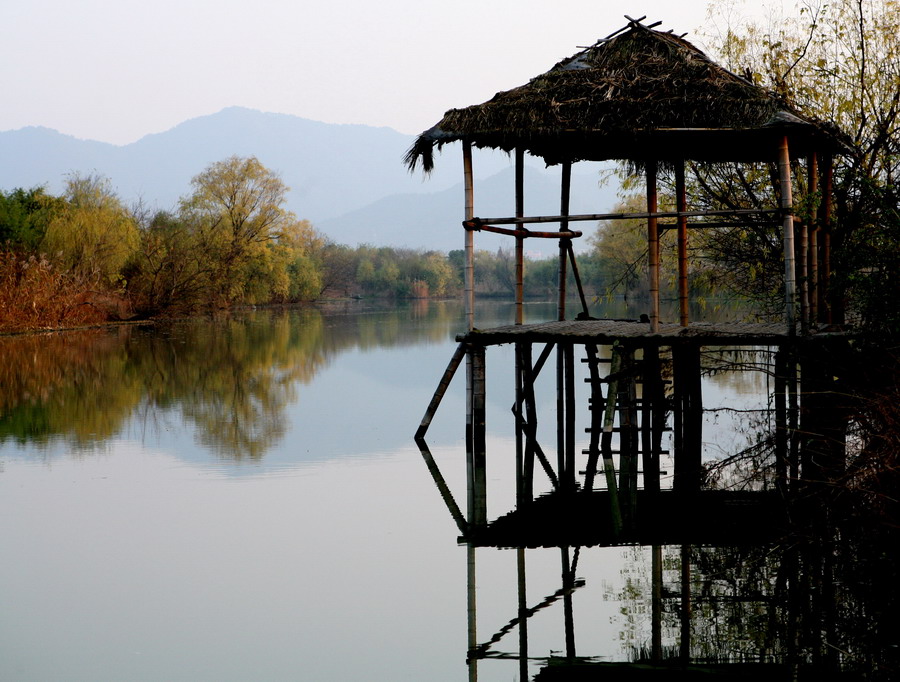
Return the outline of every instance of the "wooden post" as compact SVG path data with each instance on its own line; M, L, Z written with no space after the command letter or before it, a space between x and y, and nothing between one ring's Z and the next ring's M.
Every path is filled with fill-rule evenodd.
M485 348L481 346L472 346L470 352L472 359L473 388L472 395L472 504L470 520L470 525L477 527L485 525L487 521L486 453L486 418Z
M662 547L658 545L652 545L651 551L651 659L654 664L662 664L662 596L663 580Z
M700 375L700 347L682 344L673 347L673 359L675 402L675 420L674 487L677 492L691 494L699 490L702 458L702 399Z
M523 374L522 382L526 422L527 426L522 477L521 502L532 502L533 493L534 466L536 457L537 419L536 399L534 389L534 369L532 359L532 345L524 342L521 346L522 352L522 361L521 366Z
M523 303L524 297L524 223L516 223L515 261L516 289L516 314L515 325L523 325L524 317ZM515 209L517 218L524 217L524 152L523 148L517 148L515 154Z
M818 221L819 185L818 178L819 174L817 153L813 152L808 156L808 192L811 198L809 225L809 254L808 258L809 316L810 322L815 323L820 322L819 309L819 293L821 288L819 280L820 275L819 262L819 248L818 239L820 230Z
M519 670L520 680L528 680L528 611L526 585L526 576L525 549L521 547L516 549L517 559L518 610L517 608L519 639Z
M793 205L789 150L787 136L783 136L780 143L778 153L778 161L781 195L781 207L784 213L783 218L783 240L785 283L785 315L787 328L790 335L796 334L796 291L795 268L794 237Z
M523 368L524 364L523 355L526 343L518 342L514 343L515 351L514 361L515 365L515 407L514 411L515 429L515 461L516 483L516 505L522 505L524 493L524 481L523 477L525 456L524 439L524 403Z
M634 376L634 350L631 346L622 347L620 371L624 374L618 382L619 432L619 488L621 492L620 500L623 513L623 524L630 528L634 526L637 489L637 458L636 447L637 435L636 392Z
M798 445L799 411L797 359L795 347L788 347L786 351L785 373L787 390L787 427L786 432L789 472L792 493L796 491L799 485L800 470Z
M691 576L690 556L691 552L691 546L682 544L681 549L681 599L680 628L680 654L681 664L687 666L690 661L691 631L691 614L692 610L690 582Z
M473 655L478 645L477 636L477 602L476 547L468 542L467 547L467 635L468 653L467 657L468 677L469 682L477 682L477 674L478 658Z
M787 420L787 363L784 350L779 348L775 352L774 379L774 395L775 425L774 441L775 457L776 488L784 494L789 490L789 482Z
M564 626L566 659L571 661L575 658L576 654L574 628L574 619L572 589L574 589L575 575L569 555L569 547L565 546L560 548L561 552L563 598L564 614Z
M659 239L657 219L654 215L657 211L657 166L655 160L651 160L647 162L646 175L646 190L647 210L651 215L647 220L648 238L649 288L651 310L650 315L650 331L654 333L659 331Z
M798 226L795 222L796 228L799 233L799 244L797 256L799 261L798 265L799 275L799 300L801 331L805 334L808 330L809 320L809 306L808 301L809 293L808 278L809 228L807 222L800 222Z
M588 451L589 457L585 476L584 493L590 495L593 489L593 483L601 455L603 459L605 477L610 504L611 524L612 533L615 538L621 533L622 521L618 498L618 491L613 461L611 444L617 387L615 378L610 380L607 387L607 400L603 399L602 386L599 374L599 353L596 345L587 342L585 348L590 375L591 395L591 412L590 443ZM619 370L618 342L614 345L610 374L614 376Z
M686 327L689 323L688 274L688 241L687 216L679 216L677 220L678 280L680 319L680 325ZM676 166L676 196L677 204L676 209L679 213L687 211L684 160Z
M829 155L824 160L823 214L821 222L823 226L822 255L822 266L823 270L822 285L820 289L820 306L824 313L824 321L829 324L834 322L833 306L830 300L831 258L832 215L833 205L833 158Z
M569 395L569 370L573 353L572 345L559 343L557 347L557 426L558 476L563 488L569 483L569 478L566 474L568 457L569 427L569 419L574 420L574 397ZM566 319L566 290L568 271L568 250L571 246L571 239L559 239L558 272L558 293L557 318L560 322ZM568 216L570 203L571 169L571 161L565 161L562 168L560 210L562 216ZM560 222L560 231L568 230L568 221ZM570 450L574 451L574 445Z
M442 377L416 433L415 438L423 438L427 431L452 379L456 372L466 351L466 343L460 343L450 361Z
M565 446L565 460L564 464L565 478L560 477L561 486L571 490L575 490L576 472L575 458L576 436L576 410L575 377L574 344L564 344L565 350L565 375L566 417L565 429L566 433Z
M465 307L467 326L468 330L473 330L474 323L474 230L465 230ZM474 190L471 143L465 141L463 145L464 187L465 202L464 209L465 220L471 220L474 216Z
M642 417L641 432L643 457L642 461L644 490L648 493L660 492L660 484L659 441L665 418L663 389L659 353L659 346L644 346L642 394ZM662 418L659 417L662 409Z
M566 319L567 257L568 246L571 245L571 239L565 238L559 240L558 291L558 315L557 319L561 321ZM568 218L570 207L571 170L572 166L570 161L565 161L562 167L560 214L563 218ZM560 233L569 230L569 221L564 219L560 223Z

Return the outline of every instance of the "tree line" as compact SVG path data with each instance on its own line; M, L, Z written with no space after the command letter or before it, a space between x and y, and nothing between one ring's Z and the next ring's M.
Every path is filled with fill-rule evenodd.
M350 297L425 298L458 296L463 287L465 253L461 250L445 252L369 245L340 245L283 207L288 189L278 176L253 157L232 157L212 164L192 179L189 193L171 210L149 210L142 204L128 207L116 194L108 178L94 174L71 174L61 195L54 196L41 187L0 192L0 331L73 326L109 320L185 314L208 308L226 308L241 305L285 304ZM476 288L480 296L513 296L515 288L515 263L511 248L476 251ZM635 264L600 253L606 247L598 240L580 262L591 293L604 293L619 283L636 284L624 274ZM525 284L529 297L552 296L557 284L557 258L527 259Z

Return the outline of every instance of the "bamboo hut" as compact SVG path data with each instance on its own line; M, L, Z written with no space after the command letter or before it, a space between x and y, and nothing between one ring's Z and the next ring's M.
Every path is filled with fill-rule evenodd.
M577 236L569 227L572 222L636 216L608 215L568 216L568 182L573 162L621 160L647 175L647 220L650 261L651 331L659 330L659 248L657 220L665 217L679 222L679 289L681 296L681 325L687 325L687 221L702 216L709 225L720 225L730 217L720 210L715 216L688 210L684 200L684 161L727 162L777 162L780 206L773 206L768 218L782 221L784 233L785 311L787 329L794 330L798 300L796 252L790 159L808 158L809 188L828 187L828 180L818 183L819 166L830 173L829 157L846 149L840 133L788 106L779 96L718 65L684 38L629 18L628 25L562 61L524 85L497 94L487 102L448 111L438 123L419 136L405 157L409 168L433 169L436 152L449 142L462 142L466 177L467 300L471 308L473 297L473 231L488 230L509 234L517 239L517 301L522 301L523 238L550 237L561 239L561 264L565 265L567 240ZM497 219L475 219L470 147L500 149L516 155L518 170L516 216ZM560 216L523 216L521 164L525 153L541 158L547 165L563 165ZM809 225L813 241L799 257L803 263L810 260L811 290L823 291L829 268L827 229L829 198L824 197L821 241L819 225ZM675 172L679 205L674 213L657 211L656 175L661 166ZM558 222L559 232L533 232L526 225ZM818 306L805 297L800 302L803 313Z

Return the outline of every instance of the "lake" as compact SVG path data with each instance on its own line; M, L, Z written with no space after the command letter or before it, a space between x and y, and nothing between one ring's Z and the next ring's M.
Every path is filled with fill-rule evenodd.
M454 302L419 301L385 308L358 302L319 308L238 313L151 326L130 326L0 338L0 680L520 680L518 630L509 626L518 609L517 577L527 561L527 603L536 608L528 621L528 676L567 649L560 586L562 566L574 563L579 584L572 598L578 656L621 662L650 645L651 549L639 547L512 550L466 549L412 437L464 327L462 308ZM509 472L514 445L509 413L513 401L512 350L504 346L488 353L488 451L492 517L512 507L515 495ZM457 376L427 436L430 448L457 499L465 502L464 377ZM723 372L704 379L715 407L766 406L767 378ZM751 437L723 413L713 413L707 438L712 452L734 450ZM477 642L490 642L490 655L467 667L470 619L466 603L477 596ZM478 312L479 327L513 320L512 304L486 303ZM663 552L664 583L678 593L678 547ZM678 619L673 606L662 637L666 646L678 648ZM553 319L553 304L529 304L525 321ZM777 579L762 572L755 577L774 591ZM756 613L770 597L762 593L752 603ZM478 588L467 590L473 560ZM745 637L738 648L750 652L757 645ZM706 648L719 646L710 633Z

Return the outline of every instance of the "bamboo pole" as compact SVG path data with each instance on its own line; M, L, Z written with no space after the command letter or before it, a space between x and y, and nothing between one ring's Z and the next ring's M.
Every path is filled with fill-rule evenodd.
M567 246L568 253L576 286L583 311L585 315L589 314L588 306L582 283L577 265L573 248L570 241Z
M576 472L575 460L576 440L576 400L575 389L574 344L565 344L565 396L566 404L565 443L565 454L564 469L566 473L563 485L570 490L575 490Z
M523 302L524 298L524 227L522 223L516 223L515 265L516 269L516 319L515 324L519 325L523 324L524 318ZM515 155L515 203L516 217L524 217L524 152L523 148L517 148Z
M621 348L621 364L620 371L624 375L618 382L619 432L619 486L624 525L633 529L636 512L637 484L637 420L635 376L633 371L635 360L633 347L628 346Z
M804 335L808 330L809 320L809 308L808 299L809 295L808 278L809 231L809 228L806 222L800 222L797 228L799 235L799 245L797 254L799 275L799 299L801 330Z
M796 291L795 268L794 237L793 204L788 137L783 135L778 150L778 161L781 195L781 207L784 212L783 217L783 228L785 283L785 314L787 329L790 335L796 334L795 324L796 320Z
M519 643L519 670L520 680L528 680L528 621L529 611L527 603L526 582L526 560L525 549L520 547L517 551L517 567L518 605L517 614L519 621L518 625Z
M656 215L657 209L657 166L655 160L647 161L646 176L646 191L647 211L649 215L647 219L649 275L650 313L650 330L652 334L659 331L659 238Z
M651 549L651 659L653 663L658 664L662 663L662 612L663 582L662 547L654 544Z
M808 192L812 198L810 209L809 234L809 266L808 270L809 282L809 293L810 321L817 324L820 320L819 313L819 293L821 289L819 279L820 275L819 262L819 246L818 239L820 230L818 220L818 205L819 179L818 156L814 151L808 158Z
M465 230L465 304L467 327L470 331L474 328L474 233L470 230ZM465 221L471 221L474 217L474 188L471 143L463 142L464 194L465 199L464 208Z
M469 529L467 523L460 510L458 505L437 464L424 438L416 437L415 440L420 449L421 454L436 486L445 504L460 532L463 536L467 535Z
M690 345L681 344L672 347L673 353L675 438L674 487L677 492L691 494L699 490L702 461L702 405L700 351L699 347Z
M823 209L822 224L824 228L822 250L822 262L823 272L821 292L821 306L824 312L824 321L829 324L833 323L833 307L829 300L831 272L831 249L833 197L833 160L831 156L827 156L824 160L824 167Z
M688 246L687 217L682 215L677 220L678 279L680 322L681 326L687 327L689 323L688 288L688 261L687 250ZM684 160L676 166L676 208L678 212L685 212L687 207Z
M561 238L559 243L558 278L558 312L557 319L561 321L566 319L567 253L567 248L571 243L570 238ZM565 161L562 168L560 207L560 214L565 217L569 215L571 184L571 161ZM568 220L560 221L560 233L568 232Z
M574 660L576 655L574 625L573 599L572 592L574 588L575 574L569 554L569 546L560 547L561 555L562 583L563 592L565 645L566 657L567 660Z
M691 545L682 544L680 553L681 565L681 602L680 625L680 642L679 653L682 665L688 665L690 661L691 637L691 625L692 605L690 584L691 578L691 567L690 563Z
M644 346L643 354L642 385L642 423L641 423L643 483L644 490L648 493L660 492L660 474L658 434L664 421L664 416L660 419L659 414L664 408L664 401L659 352L659 346Z
M522 351L523 392L526 421L526 437L523 467L522 501L529 502L533 500L533 494L534 464L536 455L537 443L537 414L535 394L533 383L532 348L531 344L521 344Z
M478 657L474 655L478 646L477 633L477 598L476 547L468 542L467 547L467 635L468 653L467 658L468 678L469 682L477 682L478 674Z
M570 222L595 222L603 220L644 220L651 217L659 219L677 218L683 216L689 218L717 216L722 217L755 215L776 217L781 215L782 209L723 209L721 210L695 210L682 212L672 211L639 212L590 214L571 214L567 216L532 216L487 218L475 217L468 221L468 228L477 230L489 225L502 225L556 223L566 220Z
M515 470L516 504L521 505L524 501L525 424L524 407L525 398L523 380L523 358L525 343L519 342L514 344L515 400L514 413L515 431Z
M775 456L776 488L783 493L787 493L789 488L788 441L787 396L787 363L784 349L778 348L775 354L774 379L774 390L775 430L774 438Z
M469 523L475 526L484 526L487 521L486 453L486 431L485 427L486 399L485 364L485 347L474 347L470 352L473 363L472 439L473 473L473 513Z
M591 396L591 414L590 443L588 451L588 462L585 474L584 493L590 495L593 490L593 484L601 455L604 463L604 471L609 497L612 533L615 538L621 533L622 519L618 499L618 491L611 451L611 442L615 409L617 385L614 378L608 383L606 401L602 394L602 385L599 374L599 355L596 344L586 343L585 348L590 376ZM613 354L610 372L610 376L614 377L619 370L618 341L613 348Z
M529 238L552 239L569 239L581 237L584 234L580 231L571 231L573 230L551 232L545 231L534 231L523 228L519 229L512 229L494 226L492 224L479 222L477 218L470 221L464 221L463 226L466 230L473 231L481 231L510 236L524 240Z
M621 369L622 363L621 349L617 340L612 347L612 357L605 409L603 419L601 450L604 463L604 469L608 492L610 499L610 508L613 534L616 538L622 531L622 515L612 454L612 437L618 390L618 375Z
M449 385L463 358L466 352L466 343L460 343L450 361L442 377L416 433L414 437L419 438L424 437L443 398Z
M568 344L559 343L557 347L556 362L557 436L557 468L559 481L568 481L566 474L566 457L568 410L566 386L566 359L569 351ZM572 244L569 239L559 238L557 320L564 321L566 316L566 285L568 273L567 266L567 244ZM566 161L562 168L560 207L560 215L567 215L569 211L571 168L571 162ZM560 232L568 228L568 221L560 224Z

